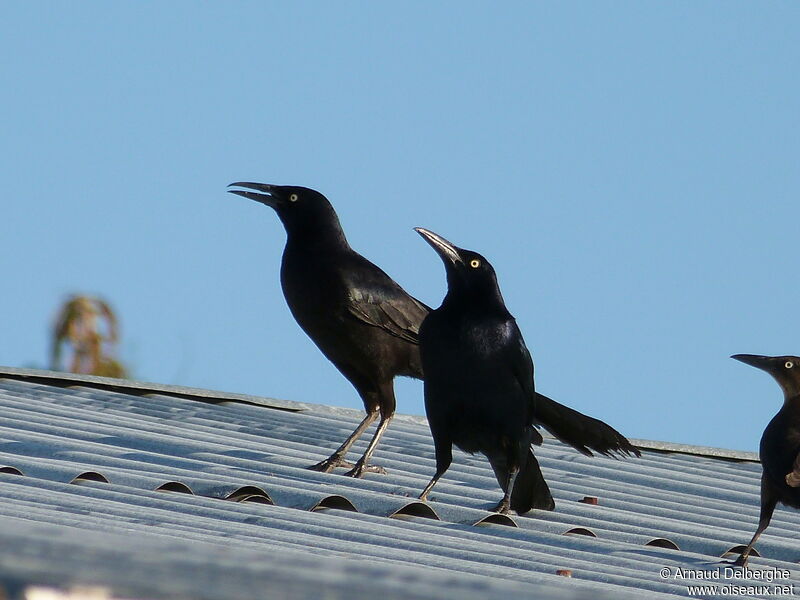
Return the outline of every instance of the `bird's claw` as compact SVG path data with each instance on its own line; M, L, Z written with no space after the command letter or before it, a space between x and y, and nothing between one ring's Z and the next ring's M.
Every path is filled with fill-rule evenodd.
M731 564L735 567L744 567L746 566L747 560L749 557L745 557L744 555L740 555L738 559Z
M358 478L362 477L366 473L376 473L385 475L386 471L383 467L375 465L364 465L359 462L349 471L344 474L344 475L349 477Z
M354 465L348 462L342 457L334 454L329 458L308 467L309 470L320 472L329 473L335 469L341 467L353 469Z
M493 509L493 512L505 515L509 514L510 510L510 502L504 499Z

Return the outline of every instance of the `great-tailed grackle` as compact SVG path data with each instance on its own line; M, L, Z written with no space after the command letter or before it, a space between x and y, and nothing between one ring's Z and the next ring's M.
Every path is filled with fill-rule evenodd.
M769 373L779 384L784 394L784 403L782 407L765 428L761 439L759 452L762 465L760 515L757 529L749 543L735 563L740 566L745 565L755 542L769 524L778 501L789 507L800 508L800 357L792 356L773 357L756 355L740 354L730 357Z
M407 293L381 269L350 248L333 207L321 193L304 187L281 186L239 181L230 185L255 191L228 190L233 193L274 208L288 233L282 260L280 278L286 301L296 321L322 352L353 385L363 400L366 416L353 432L330 457L309 468L326 472L340 466L352 467L348 474L359 478L365 471L381 471L379 467L368 466L371 456L394 414L396 403L393 386L394 377L400 375L422 379L418 342L418 328L430 309ZM354 466L345 461L346 452L379 415L380 422L364 454Z
M436 473L419 498L423 500L452 463L452 444L469 453L480 452L487 456L505 496L494 510L505 513L511 508L521 514L533 508L553 510L555 503L530 447L532 443L540 444L543 439L533 426L542 424L559 438L585 454L592 455L590 448L604 454L641 454L625 438L607 424L577 412L535 392L533 363L516 322L505 306L492 265L480 254L459 248L433 232L417 227L417 232L435 249L445 264L448 291L440 307L429 314L420 328L420 345L424 373L425 407L435 447Z

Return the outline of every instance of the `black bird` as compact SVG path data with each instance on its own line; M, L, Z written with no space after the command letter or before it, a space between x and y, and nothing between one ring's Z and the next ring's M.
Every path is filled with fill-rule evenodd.
M607 455L641 455L626 439L605 423L577 412L535 392L533 362L516 322L505 306L492 265L480 254L457 247L431 231L416 227L417 232L435 249L445 264L448 291L440 307L429 314L420 330L420 345L425 376L424 390L426 411L435 447L436 473L419 497L422 501L452 462L452 444L469 453L482 452L488 459L505 496L494 510L505 514L511 508L521 514L533 508L552 510L555 504L530 445L542 443L542 437L533 426L542 424L556 436L585 454L592 455L590 448Z
M407 293L381 269L353 250L348 243L335 211L324 195L309 188L238 182L230 185L255 191L228 190L233 193L269 206L276 211L287 232L287 242L283 253L280 276L284 296L296 321L322 352L353 385L363 400L366 416L353 432L329 458L311 467L315 470L329 472L339 466L352 467L348 474L358 478L366 471L383 471L368 465L371 456L394 414L396 403L393 386L394 377L399 375L422 379L418 340L419 326L430 309ZM380 422L364 454L354 466L346 462L344 457L352 445L380 414Z
M730 357L769 373L779 384L784 394L784 405L769 423L763 433L760 443L760 458L762 465L760 518L755 533L747 546L735 563L740 566L745 565L755 542L769 524L778 501L789 507L800 508L800 356L784 356L774 357L755 355L740 354Z

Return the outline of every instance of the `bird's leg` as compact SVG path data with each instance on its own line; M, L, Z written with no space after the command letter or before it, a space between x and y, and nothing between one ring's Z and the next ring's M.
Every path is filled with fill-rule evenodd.
M346 475L355 478L360 478L365 472L375 472L385 474L384 468L368 465L369 461L387 427L391 421L395 411L396 403L393 386L393 379L383 381L358 385L354 384L362 397L365 407L375 407L371 410L380 413L381 419L371 440L363 455Z
M353 468L344 475L356 478L360 478L364 473L369 472L384 474L387 472L380 466L369 465L368 463L382 436L392 419L393 415L382 416L376 431L365 452L362 457L358 460Z
M754 544L761 534L768 526L777 503L777 500L770 497L762 504L758 527L755 533L746 548L734 563L734 565L744 567L746 564Z
M449 467L452 461L452 447L450 443L445 443L437 440L435 435L434 440L437 466L435 475L421 493L418 499L421 501L427 501L427 496L436 483Z
M366 416L353 432L330 457L307 468L311 470L328 473L338 467L346 467L353 468L352 464L345 461L344 457L354 443L378 416L378 409L367 412Z
M424 489L418 498L421 501L427 501L427 496L442 475L443 473L437 472Z
M737 560L733 564L736 566L744 567L746 564L754 544L758 538L765 528L761 528L760 524L754 535L745 549L741 554Z
M503 498L498 505L494 508L494 512L507 515L510 510L510 501L515 481L519 472L519 468L513 468L509 470L508 477Z

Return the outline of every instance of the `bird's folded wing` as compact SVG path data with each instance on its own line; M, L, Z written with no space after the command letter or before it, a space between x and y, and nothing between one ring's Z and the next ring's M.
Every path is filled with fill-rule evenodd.
M794 488L800 487L800 454L799 452L794 461L792 471L785 475L785 480L787 485Z
M536 393L535 405L536 409L536 420L554 436L561 441L571 446L583 454L589 456L593 455L592 451L608 456L616 454L640 456L640 451L630 444L628 440L613 428L600 420L590 417L561 404L543 395Z
M348 309L351 314L366 324L380 328L393 335L415 344L419 343L419 327L430 309L426 306L404 292L398 286L397 290L384 288L372 290L366 289L354 289L350 291Z
M528 414L527 423L531 425L535 424L535 402L536 394L534 384L534 368L531 356L526 346L521 333L515 321L512 318L509 324L511 333L509 337L510 342L505 347L504 359L511 369L521 390L528 403ZM540 445L542 441L540 434L538 441L534 439L535 445Z

